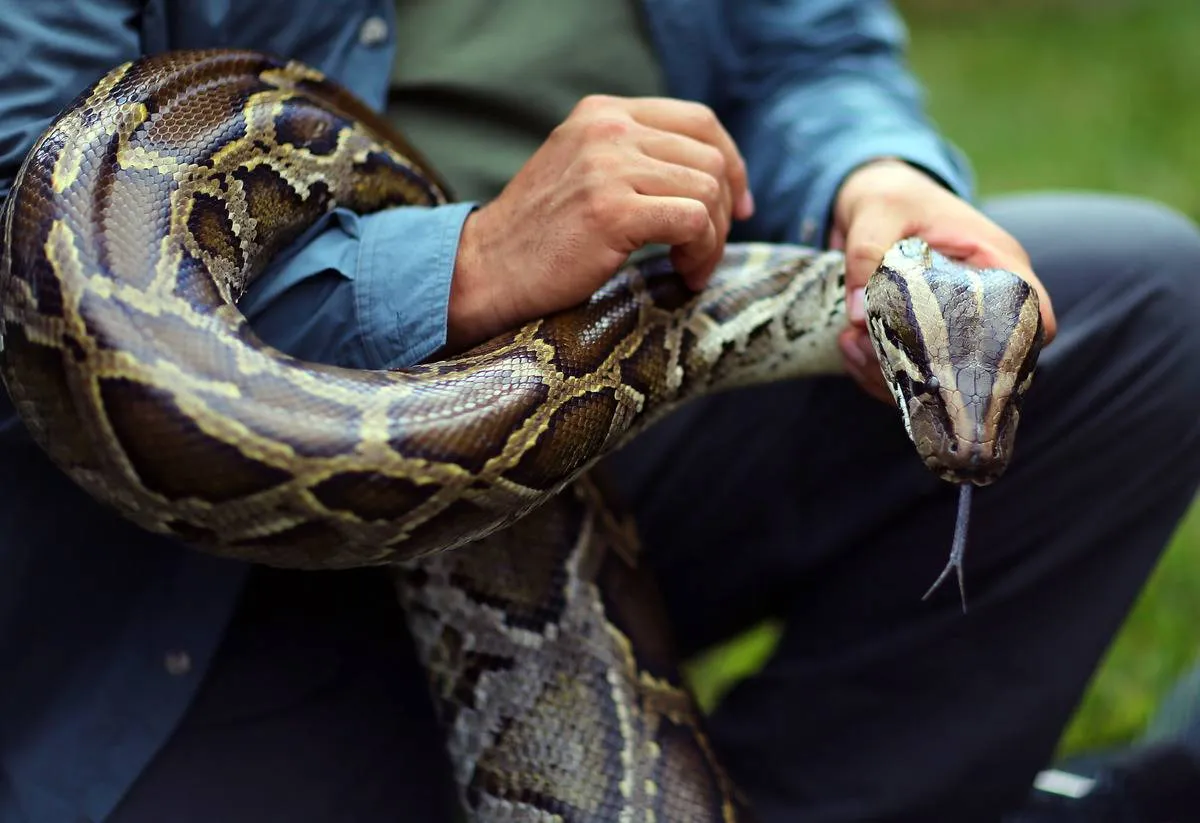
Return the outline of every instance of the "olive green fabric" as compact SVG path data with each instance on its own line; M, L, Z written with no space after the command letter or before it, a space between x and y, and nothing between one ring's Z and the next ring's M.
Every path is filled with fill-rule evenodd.
M590 93L639 96L664 94L665 82L644 24L641 0L397 0L397 52L392 74L389 116L444 177L458 200L484 201L493 199L580 99Z

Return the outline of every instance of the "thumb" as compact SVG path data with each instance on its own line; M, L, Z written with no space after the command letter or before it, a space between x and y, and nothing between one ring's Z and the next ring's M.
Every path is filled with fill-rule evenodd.
M861 291L880 264L887 250L899 240L916 232L910 221L894 210L872 204L864 207L859 214L851 215L845 235L846 279L847 298L851 324L865 326L865 319L862 315Z

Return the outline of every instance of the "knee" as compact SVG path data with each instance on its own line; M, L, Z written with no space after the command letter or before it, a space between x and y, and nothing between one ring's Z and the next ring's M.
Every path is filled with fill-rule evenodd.
M1039 371L1062 390L1049 393L1062 402L1067 395L1088 399L1091 407L1122 411L1117 420L1140 420L1144 429L1184 431L1197 440L1200 403L1200 238L1200 228L1188 217L1162 204L1137 197L1092 193L1042 193L1007 197L990 203L986 210L1024 245L1049 291L1059 320L1059 337L1047 350ZM1087 415L1090 420L1106 416L1099 413Z
M1091 280L1090 286L1149 284L1192 302L1200 292L1200 228L1190 217L1160 202L1133 196L1105 193L1061 193L1041 192L997 198L986 210L1021 241L1032 256L1035 267L1068 272L1086 270L1083 281Z
M1127 222L1118 280L1113 289L1145 295L1142 304L1133 303L1131 321L1143 327L1143 332L1158 337L1164 349L1174 351L1174 360L1182 367L1176 378L1200 409L1200 260L1200 227L1187 216L1160 203L1142 200L1126 200ZM1139 320L1137 313L1139 306L1145 316Z
M1120 243L1119 252L1111 241L1107 243L1118 257L1117 282L1111 286L1115 290L1144 294L1145 332L1156 334L1164 343L1177 348L1188 371L1200 378L1200 312L1200 227L1187 216L1160 203L1129 198L1117 201L1125 213L1123 222L1126 228L1113 238ZM1200 393L1200 379L1191 381Z
M1163 403L1161 414L1168 408L1183 412L1183 419L1194 425L1200 405L1200 227L1187 216L1158 202L1128 198L1114 198L1112 208L1122 210L1121 230L1110 229L1111 235L1100 244L1113 255L1115 265L1104 267L1110 282L1097 284L1107 299L1125 311L1125 322L1116 328L1117 338L1104 341L1114 353L1121 349L1142 350L1147 380L1154 373L1154 391Z
M988 211L1023 243L1047 286L1060 319L1060 328L1099 326L1095 315L1120 315L1120 321L1106 324L1106 331L1141 340L1152 338L1188 354L1194 364L1200 357L1200 227L1186 215L1157 201L1124 195L1092 193L1039 193L1002 198L994 202Z
M1162 298L1170 302L1188 330L1200 329L1200 270L1200 226L1184 214L1163 204L1153 201L1124 198L1113 203L1125 212L1123 223L1126 228L1115 238L1123 248L1122 258L1127 279L1149 284Z
M1193 462L1200 444L1200 315L1200 227L1187 216L1163 204L1149 200L1111 196L1102 207L1111 211L1107 219L1097 223L1089 259L1098 252L1108 258L1096 264L1093 299L1076 308L1093 315L1108 312L1118 315L1095 342L1097 351L1126 396L1110 402L1139 406L1147 424L1174 435L1177 446L1189 442ZM1128 419L1138 415L1131 410Z

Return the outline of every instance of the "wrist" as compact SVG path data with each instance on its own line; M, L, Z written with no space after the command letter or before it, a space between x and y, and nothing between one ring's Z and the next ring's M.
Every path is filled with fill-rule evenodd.
M460 236L451 283L447 319L447 337L446 348L450 351L459 351L470 347L504 330L496 305L493 278L489 277L482 250L485 244L481 240L480 211L473 211L465 220Z

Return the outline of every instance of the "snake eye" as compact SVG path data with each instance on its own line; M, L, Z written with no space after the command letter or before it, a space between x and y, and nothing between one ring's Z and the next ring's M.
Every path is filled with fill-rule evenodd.
M909 389L912 397L935 397L940 387L940 383L936 377L930 376L928 380L910 379L909 384Z

